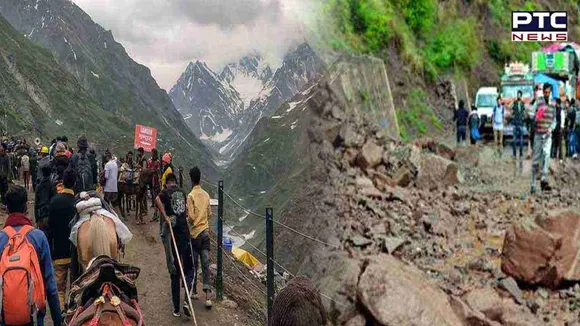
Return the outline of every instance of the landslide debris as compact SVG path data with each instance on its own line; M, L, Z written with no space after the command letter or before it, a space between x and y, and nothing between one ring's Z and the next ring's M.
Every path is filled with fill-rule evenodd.
M322 247L310 251L301 271L311 275L334 301L327 301L334 325L564 325L574 323L579 317L580 285L558 282L570 280L570 259L560 269L558 261L551 260L540 254L521 254L518 250L535 249L525 244L512 245L506 234L561 211L578 211L579 180L575 161L554 169L553 178L557 190L535 196L526 196L522 187L530 186L528 175L516 176L508 156L494 159L486 147L453 148L438 140L425 139L406 144L387 136L375 122L355 107L345 105L332 78L318 85L310 105L315 114L312 127L309 131L314 165L321 166L326 176L320 178L319 200L313 215L324 222L324 232L317 232L330 243L339 245L340 251ZM572 248L559 247L575 263L577 223L561 223L562 234L539 223L539 232L554 232L549 241L564 244L551 238L565 238ZM535 275L545 264L553 264L557 273L549 277L539 276L533 282L518 275ZM563 213L570 220L578 217L572 213ZM517 254L507 257L512 246ZM559 253L554 248L549 254Z

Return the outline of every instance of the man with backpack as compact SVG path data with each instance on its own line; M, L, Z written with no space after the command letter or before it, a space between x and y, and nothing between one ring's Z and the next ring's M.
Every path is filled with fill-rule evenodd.
M9 215L0 236L0 249L2 253L0 261L0 277L2 284L2 298L0 309L3 325L24 325L35 324L39 326L44 325L44 318L46 314L46 300L50 309L53 325L62 325L62 319L56 283L48 241L44 233L34 228L31 221L26 214L27 204L27 192L22 186L12 186L6 194L6 203Z
M69 168L63 173L63 183L64 189L60 194L56 194L50 202L49 206L48 223L50 230L50 234L48 238L51 244L51 255L53 260L56 280L61 308L63 308L67 283L67 275L71 261L71 244L69 238L71 231L70 223L77 213L75 205L76 201L74 189L76 179L76 172Z
M62 142L59 142L55 147L55 157L51 162L53 171L51 175L51 182L57 193L62 190L62 179L64 171L69 167L70 163L70 159L66 155L66 148Z
M78 152L71 157L71 167L77 173L76 184L74 188L75 192L78 193L85 191L95 190L97 182L97 168L96 157L88 151L88 142L86 136L79 137L77 144L78 148Z
M190 287L193 283L193 275L194 271L193 267L190 244L190 233L188 228L188 224L186 210L186 194L177 186L175 176L172 172L166 175L166 186L156 198L155 203L161 214L161 236L165 251L167 267L170 275L173 310L173 314L176 318L180 316L180 293L182 285ZM183 305L184 314L188 317L191 317L191 312L186 300ZM186 279L184 283L180 278L180 268L178 260L181 259L184 274ZM173 234L177 248L175 248L171 236L171 232Z

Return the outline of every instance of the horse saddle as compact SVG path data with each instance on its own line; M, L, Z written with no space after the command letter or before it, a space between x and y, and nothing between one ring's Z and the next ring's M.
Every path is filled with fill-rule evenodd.
M85 273L80 276L76 281L72 283L67 305L68 311L75 310L82 307L95 298L101 297L103 284L111 284L122 293L125 301L138 300L138 295L135 281L138 277L140 272L140 268L130 265L122 264L107 256L99 256L94 259Z

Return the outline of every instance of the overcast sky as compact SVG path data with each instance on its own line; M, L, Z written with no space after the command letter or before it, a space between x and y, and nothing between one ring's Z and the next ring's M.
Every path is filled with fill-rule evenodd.
M244 55L256 50L274 64L280 64L281 59L291 45L308 37L303 23L313 15L312 7L316 0L72 0L91 16L93 20L105 28L112 30L115 39L122 44L133 59L149 67L153 76L161 87L169 91L190 61L199 60L206 61L211 69L218 69L228 62L236 61Z

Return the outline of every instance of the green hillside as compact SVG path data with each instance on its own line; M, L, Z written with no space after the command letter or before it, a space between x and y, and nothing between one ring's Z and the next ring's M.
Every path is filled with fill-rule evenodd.
M442 131L441 122L446 123L451 115L447 107L442 107L440 89L443 80L452 80L457 85L465 83L467 91L457 95L462 98L471 97L479 86L499 84L499 78L505 63L514 60L529 62L533 51L548 43L528 42L511 42L510 37L512 11L564 10L568 12L569 40L579 40L580 30L578 23L579 1L465 0L440 1L434 0L331 0L324 7L324 11L320 16L317 31L329 49L339 52L370 54L382 58L387 62L390 78L396 85L393 90L402 136L406 138Z
M59 66L51 52L35 44L13 29L4 18L0 16L0 128L4 128L3 114L5 114L8 135L18 135L30 138L34 135L42 137L45 141L58 135L67 135L72 139L84 133L94 137L91 141L103 141L109 137L120 139L132 128L130 124L121 120L112 113L106 112L84 89L73 76ZM57 120L63 121L62 125L57 124Z

